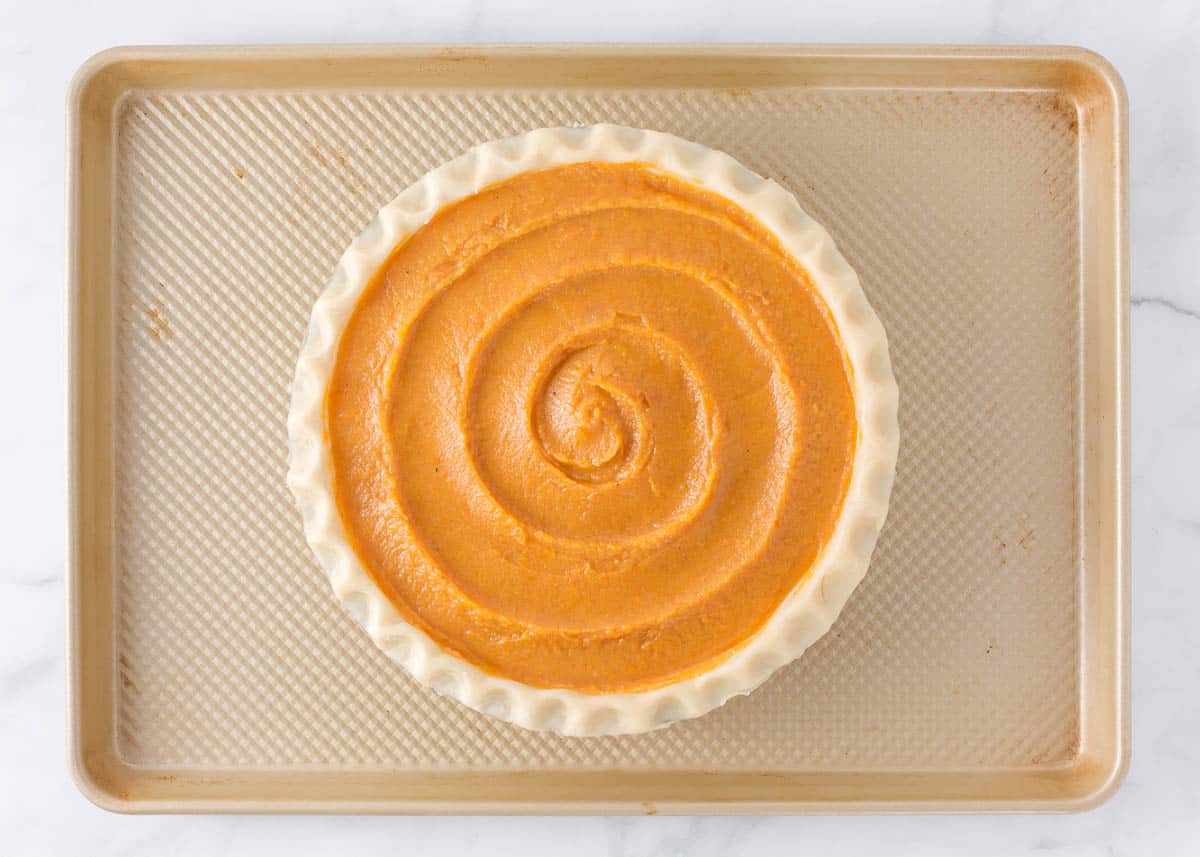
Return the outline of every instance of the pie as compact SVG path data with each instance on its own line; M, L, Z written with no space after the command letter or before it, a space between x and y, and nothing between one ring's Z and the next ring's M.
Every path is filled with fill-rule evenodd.
M528 728L580 735L641 732L700 715L757 686L825 633L865 572L887 510L897 454L897 397L883 328L834 243L786 191L712 149L661 133L600 125L540 130L478 147L407 188L348 249L316 304L298 365L289 420L290 484L303 515L306 536L338 595L381 648L419 681L478 710Z

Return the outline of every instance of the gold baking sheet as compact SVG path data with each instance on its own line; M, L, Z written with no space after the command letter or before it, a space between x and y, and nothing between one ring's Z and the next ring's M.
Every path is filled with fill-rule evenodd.
M1121 81L1104 60L1081 49L566 45L514 47L123 48L101 54L81 68L70 96L70 711L74 775L92 800L120 811L459 812L717 812L1071 810L1096 804L1118 784L1128 755L1126 107ZM901 396L902 445L891 512L870 572L830 634L757 692L696 720L643 736L575 740L523 731L476 714L411 682L338 607L305 543L285 482L288 388L312 302L346 245L402 187L475 143L544 126L597 121L665 130L724 151L788 188L834 236L887 328Z

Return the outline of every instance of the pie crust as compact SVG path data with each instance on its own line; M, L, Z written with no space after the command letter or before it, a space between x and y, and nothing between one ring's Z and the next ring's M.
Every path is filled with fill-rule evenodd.
M526 728L576 736L639 733L706 713L735 696L749 693L779 668L799 656L830 627L865 572L887 512L898 448L897 399L884 329L868 303L857 278L824 229L806 214L791 194L718 151L664 133L607 125L578 128L549 128L481 145L427 174L380 211L374 222L349 246L315 304L297 366L289 416L289 484L302 514L306 538L340 600L383 651L419 682L474 709ZM849 480L833 530L806 574L757 631L733 651L704 670L651 689L626 692L593 692L533 686L489 672L438 645L427 633L406 620L370 576L348 538L336 499L325 402L344 332L363 292L397 247L447 206L515 176L560 166L593 162L642 164L720 195L756 219L802 267L831 315L849 370L858 433Z

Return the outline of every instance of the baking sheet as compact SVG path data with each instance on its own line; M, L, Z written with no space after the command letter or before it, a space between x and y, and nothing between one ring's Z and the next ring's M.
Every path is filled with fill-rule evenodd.
M120 810L563 812L1071 809L1097 802L1118 782L1126 756L1125 106L1120 81L1103 60L1080 50L564 46L516 48L329 48L117 49L82 68L71 99L72 729L77 780L93 800ZM665 130L725 151L789 188L838 241L888 330L901 397L901 450L891 513L868 576L829 635L758 691L707 716L644 736L575 740L530 732L482 717L409 681L339 609L306 545L285 483L287 389L312 302L345 246L389 199L422 173L479 142L547 125L603 122Z

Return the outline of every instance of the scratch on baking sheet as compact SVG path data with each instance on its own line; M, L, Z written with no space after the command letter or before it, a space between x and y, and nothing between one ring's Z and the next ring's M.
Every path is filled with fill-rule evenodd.
M994 538L996 543L999 560L999 567L1002 568L1007 565L1007 558L1006 551L1008 546L1006 542L1001 538L999 534L994 534Z
M136 693L138 690L137 685L129 675L130 667L128 661L124 655L120 655L118 659L120 679L123 687Z
M735 97L743 97L753 95L753 90L747 87L728 87L721 90L726 94Z
M486 63L488 58L485 55L477 53L471 53L455 48L445 48L438 51L436 55L441 59L453 62L463 62Z
M145 310L148 321L147 328L150 334L157 340L162 341L171 338L173 332L169 322L160 308L151 306Z
M333 148L325 147L315 143L307 147L307 152L320 167L328 169L332 166L331 161L335 163L337 168L334 173L339 182L350 192L360 193L368 189L369 184L359 172L350 166L346 154Z
M314 144L308 147L308 153L320 166L325 167L329 165L321 151L320 147Z
M1028 550L1031 543L1036 540L1036 535L1035 530L1031 528L1019 538L1017 544L1022 548Z

